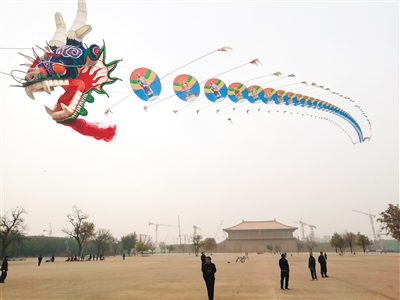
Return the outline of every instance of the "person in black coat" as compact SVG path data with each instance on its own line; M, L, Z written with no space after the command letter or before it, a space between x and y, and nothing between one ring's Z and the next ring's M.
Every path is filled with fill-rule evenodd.
M320 252L320 256L318 257L318 261L320 265L321 273L322 278L326 277L326 278L330 277L326 274L327 272L327 265L326 260L323 254L323 252Z
M41 255L38 257L38 266L40 266L43 258Z
M289 268L289 264L285 257L287 256L283 253L281 254L281 258L279 261L279 265L281 272L281 278L280 283L281 289L284 289L283 284L285 280L285 289L289 290L288 284L289 282L289 273L290 269Z
M1 270L0 283L4 283L7 276L8 268L8 256L5 256L5 257L2 263Z
M316 267L316 261L314 257L313 256L312 252L310 252L310 256L308 262L308 267L309 267L312 279L313 280L317 280Z
M216 266L211 261L211 257L207 255L206 259L206 263L202 266L203 278L206 284L208 296L209 300L213 300L214 298L215 275L216 271Z
M203 265L206 263L206 257L204 253L205 252L201 252L201 272L202 270Z

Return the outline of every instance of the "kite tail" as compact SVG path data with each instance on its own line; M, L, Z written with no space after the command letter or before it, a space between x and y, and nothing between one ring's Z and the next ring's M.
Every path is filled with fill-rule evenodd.
M92 123L88 123L84 120L79 118L71 122L63 124L63 125L71 127L73 129L83 135L93 137L98 140L104 140L105 142L109 142L113 139L116 134L116 125L112 125L107 127L100 127L96 124Z

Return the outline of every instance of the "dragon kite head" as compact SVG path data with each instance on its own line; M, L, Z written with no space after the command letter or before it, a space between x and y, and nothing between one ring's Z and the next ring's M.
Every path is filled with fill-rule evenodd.
M44 48L36 46L44 53L40 57L32 47L34 57L19 53L29 60L31 64L22 64L29 67L23 79L19 80L29 98L34 99L34 93L43 92L50 94L57 86L62 88L66 91L58 100L53 109L45 107L48 114L57 122L71 127L82 134L110 141L115 134L115 125L107 128L101 128L95 124L90 124L78 117L88 115L85 106L86 102L92 103L95 99L92 95L93 90L99 94L108 94L102 89L105 85L114 83L118 79L110 76L111 72L115 69L119 61L105 62L106 54L106 46L92 45L86 48L83 44L83 39L91 30L91 26L86 24L86 4L84 0L79 0L77 16L72 26L67 33L65 23L60 13L55 13L56 29L53 37Z

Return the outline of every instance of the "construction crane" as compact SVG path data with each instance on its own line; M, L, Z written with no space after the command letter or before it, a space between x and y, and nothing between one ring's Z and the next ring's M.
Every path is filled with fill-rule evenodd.
M49 235L47 236L52 237L53 236L52 227L50 222L50 229L48 230L43 230L43 232L49 231L48 232Z
M222 220L215 234L214 239L215 240L216 240L218 233L223 223L223 222Z
M157 246L158 234L158 227L161 226L174 227L178 227L177 225L173 225L161 224L151 223L147 223L150 225L148 226L154 225L155 227L155 246Z
M193 235L195 238L197 235L197 230L201 230L201 228L200 228L195 225L193 225L194 232Z
M316 239L315 238L314 231L315 228L316 230L316 226L314 225L312 225L305 223L301 220L297 222L293 222L301 225L303 240L305 240L304 227L305 226L311 227L310 228L311 233L310 235L312 240Z
M377 234L378 240L379 238L380 251L383 251L384 245L383 246L383 241L381 237L381 230L378 230Z
M303 242L305 240L304 225L304 223L302 221L298 222L294 221L294 223L299 224L301 225L302 235Z
M372 229L374 238L374 241L377 241L377 237L375 232L374 223L374 219L375 215L371 214L370 210L369 209L369 213L362 212L360 211L354 210L352 211L367 215L369 216Z

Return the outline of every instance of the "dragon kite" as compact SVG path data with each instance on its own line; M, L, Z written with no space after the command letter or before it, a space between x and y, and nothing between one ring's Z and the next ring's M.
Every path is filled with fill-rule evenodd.
M21 54L31 62L23 65L29 67L23 79L18 80L22 85L27 95L34 100L34 93L43 92L50 94L57 86L62 88L66 91L58 100L53 109L45 107L46 111L56 122L70 127L84 135L108 142L112 140L116 133L116 125L106 127L87 122L80 117L88 114L85 104L94 102L93 92L107 95L103 88L106 84L112 84L119 79L109 76L116 67L120 60L116 60L109 63L105 63L106 55L106 48L104 44L100 47L94 44L88 47L83 46L83 38L91 31L92 27L86 23L87 13L85 0L79 0L76 18L70 29L66 32L66 26L61 14L57 12L55 16L56 30L53 37L44 48L36 46L44 52L43 56L39 56L32 47L34 57Z
M94 102L93 92L108 95L103 89L105 85L116 83L119 78L110 77L120 61L116 60L106 64L106 47L94 44L89 47L83 44L83 38L91 31L92 27L86 23L87 13L85 0L78 0L78 12L71 27L67 32L65 23L60 13L55 14L56 30L53 37L44 48L35 46L44 52L42 56L38 55L32 47L34 57L19 53L29 60L29 64L22 64L30 68L24 73L24 78L19 78L10 73L23 87L30 98L34 99L34 92L46 92L50 94L57 87L63 88L65 92L58 100L53 109L45 107L46 111L56 122L70 127L84 135L108 142L112 140L116 133L116 125L105 126L95 123L88 123L82 117L87 116L88 112L84 105ZM317 93L318 97L338 97L351 102L355 101L320 85L311 83L312 91L303 87L309 85L305 81L288 84L275 88L270 87L264 88L258 85L252 85L247 88L243 83L248 81L270 76L279 77L261 84L267 84L285 78L297 78L294 74L280 77L280 71L240 82L235 82L226 86L219 76L250 64L258 66L261 62L257 58L218 74L210 79L199 83L194 76L186 74L179 74L173 82L173 90L178 98L190 103L177 110L172 110L176 115L179 111L200 100L200 84L204 84L204 94L213 104L221 102L228 97L232 103L215 111L217 113L232 104L248 101L244 105L251 104L256 105L247 112L258 107L258 111L272 104L293 107L291 113L298 108L305 108L334 115L348 122L354 129L359 141L355 141L343 127L328 117L305 113L304 115L327 120L340 127L349 137L353 144L362 143L371 139L372 127L368 118L360 107L355 105L361 112L368 123L370 130L369 136L365 137L361 127L351 115L339 107L329 102L302 94L298 92ZM150 107L172 97L168 96L162 99L155 101L161 93L161 80L179 70L214 53L227 52L233 48L224 46L199 57L159 78L155 72L149 69L141 67L132 71L130 78L130 84L133 91L140 99L152 103L143 107L145 111ZM111 109L128 97L122 99L105 111L105 115L112 113ZM279 88L296 85L302 85L285 92ZM202 110L212 105L208 105L203 108L196 110L197 114ZM233 124L232 118L227 119ZM233 107L234 111L240 107ZM292 91L299 88L296 93Z

